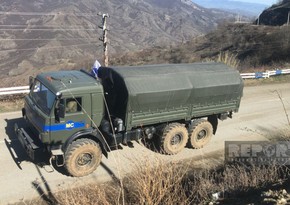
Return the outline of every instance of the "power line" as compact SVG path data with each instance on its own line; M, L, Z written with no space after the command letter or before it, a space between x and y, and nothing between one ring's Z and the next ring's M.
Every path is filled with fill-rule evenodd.
M44 50L55 49L64 48L71 47L86 46L96 46L91 44L96 43L98 42L93 42L89 44L77 44L65 46L61 46L45 47L32 48L22 49L14 49L0 50L0 52L6 52L19 51L23 51L38 50ZM99 47L102 45L97 45L97 47Z
M96 29L98 28L93 26L93 25L88 27L84 27L84 26L80 24L75 24L78 26L62 26L55 24L42 25L28 24L4 24L0 25L0 27L12 27L13 30L13 27L19 28L23 27L24 28L39 28L37 27L42 28L66 28L81 29L79 28L83 29L85 28L92 29Z
M55 12L51 13L50 11L50 13L44 12L0 12L0 15L13 15L30 16L57 16L55 15L62 16L77 16L92 17L96 17L99 15L95 14L91 14L75 13L71 13Z
M50 25L0 25L0 30L5 31L20 31L24 30L41 31L46 31L51 30L58 31L56 30L67 31L93 31L97 30L97 27L89 26L90 27L78 26L68 26Z
M239 53L242 52L257 51L261 51L266 52L265 49L280 49L278 48L282 49L284 47L279 45L275 46L273 43L273 46L267 45L264 46L266 47L255 48L239 49L232 50L228 50L222 51L224 50L219 50L219 52L227 52L227 51L231 52L235 52ZM288 47L289 49L290 47L290 46Z
M40 28L42 29L34 28L25 28L19 29L21 28L14 28L16 29L12 28L8 29L4 28L0 28L0 31L25 31L23 30L30 31L94 31L97 29L71 29L55 28Z
M229 50L232 52L236 52L251 51L255 51L267 48L268 49L282 48L284 46L279 45L277 45L281 43L271 44L262 44L256 43L258 44L251 44L251 46L263 46L263 48L251 48L241 49ZM45 47L32 48L24 49L16 49L0 50L0 52L6 52L27 50L44 49L52 49L63 48L67 47L80 46L91 45L99 42L90 42L90 44L77 44L65 46L61 46L49 47L45 48ZM0 41L18 40L20 41L25 40L30 41L34 41L51 40L61 40L59 39L0 39ZM82 40L87 38L70 38L69 40L78 40L76 39ZM97 40L97 38L88 38L90 39ZM69 39L61 39L63 40L67 40ZM99 47L103 45L97 45Z
M20 39L14 38L16 39L11 38L5 39L0 38L0 41L49 41L53 40L62 41L80 40L98 40L97 36L96 38L54 38L48 39L50 38L44 39L30 39L28 38L24 39Z
M225 50L223 51L222 49L218 51L220 52L224 52L228 51L233 52L238 52L253 51L257 51L262 50L260 51L264 50L263 51L266 49L275 49L282 48L282 46L269 46L265 45L268 47L264 48L266 47L257 48L253 48L241 49L230 50L229 48L229 50Z
M74 26L65 25L65 26L57 24L48 24L44 25L30 24L1 24L0 27L25 27L23 28L29 27L33 27L33 28L37 27L41 27L45 28L46 27L63 28L84 28L84 25L78 24L76 24L77 26L74 25ZM89 26L88 24L89 28L98 28L93 26L95 25L93 25Z

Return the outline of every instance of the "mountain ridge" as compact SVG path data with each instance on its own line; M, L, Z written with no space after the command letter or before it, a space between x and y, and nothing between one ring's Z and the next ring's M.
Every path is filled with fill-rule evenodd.
M233 18L233 14L216 10L207 9L199 6L188 0L145 0L141 1L131 0L101 0L97 1L89 0L78 1L74 0L30 0L5 0L0 3L0 67L1 71L0 78L8 78L20 75L29 75L44 67L50 66L64 65L70 67L78 66L80 61L87 59L101 58L102 54L102 44L99 40L102 32L98 27L101 22L101 17L97 16L98 13L109 13L110 17L108 21L110 45L109 50L112 53L122 53L135 50L162 45L176 45L191 39L196 36L204 34L216 28L216 26L226 18Z
M259 15L263 10L269 7L269 6L265 4L255 3L251 3L239 1L225 0L218 0L220 1L212 0L192 0L193 2L198 4L204 7L209 8L213 8L220 9L231 12L236 13L242 15L255 17Z

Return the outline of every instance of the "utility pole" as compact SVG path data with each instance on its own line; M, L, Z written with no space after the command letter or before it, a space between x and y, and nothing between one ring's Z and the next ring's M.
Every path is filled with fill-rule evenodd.
M240 23L241 22L241 18L239 13L236 20L236 23Z
M287 26L289 26L290 16L290 11L288 11Z
M103 42L104 56L104 63L106 67L109 65L108 48L108 39L107 34L108 36L108 31L109 31L107 27L107 19L109 16L109 14L97 14L102 16L102 25L98 27L101 28L103 31L103 36L98 39Z

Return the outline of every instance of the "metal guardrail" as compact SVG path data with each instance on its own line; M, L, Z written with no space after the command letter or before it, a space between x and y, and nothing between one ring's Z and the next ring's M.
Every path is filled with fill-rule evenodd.
M8 95L21 94L29 93L29 86L19 86L21 87L16 87L4 88L0 88L0 96L4 95Z
M290 69L285 69L283 70L279 70L262 72L250 73L242 73L241 76L244 79L254 79L267 78L271 78L269 77L274 76L281 75L290 74ZM7 95L22 94L29 93L29 86L22 86L18 87L2 88L0 88L0 96Z
M286 69L284 70L267 71L265 72L247 73L242 73L241 75L243 79L252 79L267 78L271 78L269 77L274 76L286 74L290 74L290 69Z

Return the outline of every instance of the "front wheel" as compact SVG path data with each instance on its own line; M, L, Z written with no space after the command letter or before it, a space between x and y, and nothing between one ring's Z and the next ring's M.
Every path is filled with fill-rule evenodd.
M65 153L65 167L67 171L71 176L78 177L86 176L96 170L96 169L99 165L101 161L102 155L102 151L99 144L96 142L90 139L79 139L77 140L72 142L69 146Z

